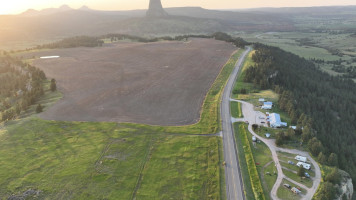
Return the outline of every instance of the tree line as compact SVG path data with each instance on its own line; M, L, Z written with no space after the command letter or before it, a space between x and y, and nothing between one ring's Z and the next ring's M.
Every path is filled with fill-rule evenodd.
M278 103L281 109L287 112L291 118L293 124L297 124L296 134L300 134L302 142L307 144L308 148L313 155L317 157L320 163L339 167L349 172L353 179L355 186L356 174L356 98L356 85L353 81L339 77L332 76L318 69L314 63L291 53L284 51L279 48L260 44L254 44L256 52L252 57L255 64L246 69L244 77L245 81L253 83L257 87L264 89L272 89L279 94L279 98Z
M22 111L28 110L29 106L34 104L38 98L44 94L43 82L46 78L45 73L41 70L33 66L27 64L15 58L5 55L7 56L0 56L0 110L1 116L0 121L5 121L14 119L18 117Z
M146 43L162 41L162 40L167 41L179 41L186 40L189 38L215 38L216 40L220 40L232 43L238 47L244 47L250 44L241 38L240 37L234 38L229 35L221 32L217 32L210 35L196 35L192 34L188 35L182 35L173 37L169 36L165 36L148 38L125 34L108 34L97 37L93 36L79 36L66 38L59 41L47 44L42 45L38 45L35 49L42 49L46 48L50 49L61 48L87 47L101 47L104 43L104 39L109 39L113 42L124 40L128 40ZM25 50L31 50L30 48Z

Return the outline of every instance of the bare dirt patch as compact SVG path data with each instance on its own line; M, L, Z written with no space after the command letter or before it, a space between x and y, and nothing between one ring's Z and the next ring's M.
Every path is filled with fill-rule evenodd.
M201 107L206 94L223 66L236 48L232 45L224 42L210 39L192 39L191 42L182 42L132 43L117 43L98 48L85 48L61 49L35 53L26 56L48 56L55 55L61 57L54 59L39 59L34 61L35 65L44 70L47 76L56 79L58 88L64 94L64 98L40 115L45 119L69 121L101 121L130 122L157 125L183 125L195 123L199 120Z

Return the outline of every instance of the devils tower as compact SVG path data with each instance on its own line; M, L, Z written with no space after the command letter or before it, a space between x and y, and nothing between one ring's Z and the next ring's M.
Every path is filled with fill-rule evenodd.
M161 17L168 16L168 15L163 8L161 2L161 0L150 0L149 7L148 12L147 10L146 16L151 17Z

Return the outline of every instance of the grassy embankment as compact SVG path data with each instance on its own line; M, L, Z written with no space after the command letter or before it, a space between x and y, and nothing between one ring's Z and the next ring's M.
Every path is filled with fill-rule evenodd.
M239 102L230 102L231 110L231 116L235 118L242 118L243 116L241 107L241 103Z
M235 138L237 142L237 146L239 153L239 157L240 165L243 176L243 180L245 188L245 193L248 199L270 199L264 194L266 194L262 186L260 178L261 175L257 169L256 164L258 161L260 165L264 165L270 161L263 156L259 156L264 152L259 151L260 145L256 150L252 143L248 138L250 135L245 124L239 123L235 123L234 126ZM260 149L264 151L267 149ZM249 194L253 194L253 198L251 195Z
M197 124L184 127L161 127L133 124L126 124L83 122L59 122L42 120L32 116L20 120L9 122L0 132L0 163L4 166L0 168L0 196L6 197L12 194L21 194L28 189L36 189L42 191L40 195L44 198L55 199L119 199L130 199L134 198L145 199L166 199L171 198L196 199L225 199L225 186L224 173L222 165L221 138L217 137L202 137L197 135L175 134L176 133L198 134L203 133L211 133L210 130L219 130L219 107L222 90L242 50L233 55L216 80L205 100L203 108L201 121ZM38 102L48 107L52 101L61 97L58 93L50 93L46 93L45 97ZM25 116L29 116L34 112L32 107Z

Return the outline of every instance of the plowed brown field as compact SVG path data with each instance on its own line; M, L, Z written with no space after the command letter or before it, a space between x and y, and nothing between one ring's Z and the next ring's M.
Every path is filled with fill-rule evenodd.
M188 42L182 42L132 43L116 43L97 48L84 48L60 49L34 53L37 56L50 56L57 55L61 58L47 59L38 59L34 61L35 66L43 69L48 77L56 79L58 88L65 95L61 100L41 114L42 118L52 120L75 121L101 121L130 122L157 125L182 125L195 123L199 120L201 107L206 94L223 66L236 48L231 44L210 39L192 39Z

